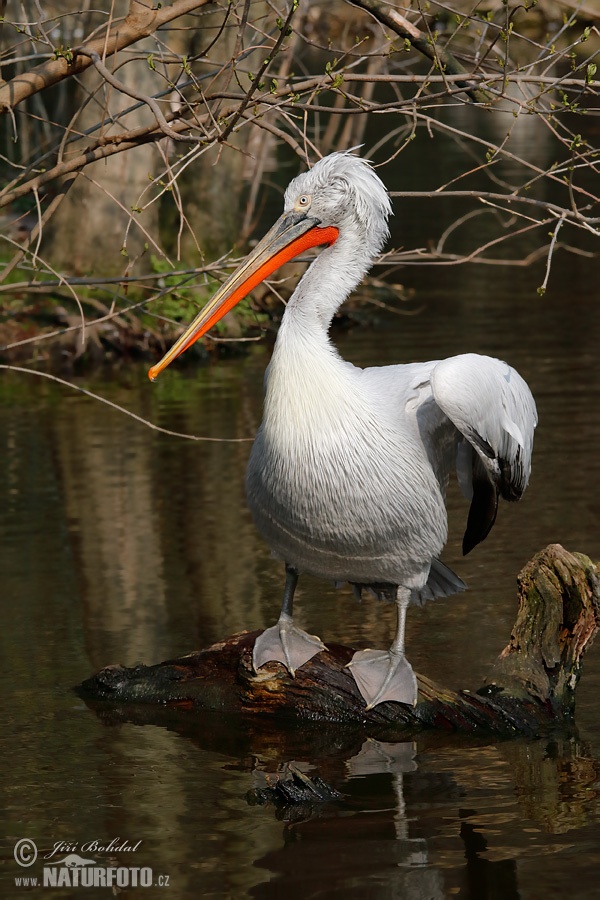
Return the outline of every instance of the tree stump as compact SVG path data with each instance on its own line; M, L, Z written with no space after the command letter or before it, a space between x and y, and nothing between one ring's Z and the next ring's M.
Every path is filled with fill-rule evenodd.
M358 726L378 726L403 736L427 729L458 730L471 734L490 732L500 735L537 734L545 727L573 719L576 689L581 672L582 658L600 626L600 583L596 567L584 554L568 552L556 543L537 554L524 568L518 578L519 609L508 644L498 658L485 684L477 690L454 691L436 684L424 676L418 676L419 698L415 708L393 702L385 702L368 711L346 666L355 650L333 643L298 670L294 679L280 663L270 663L255 672L252 665L252 647L259 632L238 633L204 650L151 666L109 666L82 683L77 690L86 699L116 705L158 704L180 710L259 714L273 718L317 721Z

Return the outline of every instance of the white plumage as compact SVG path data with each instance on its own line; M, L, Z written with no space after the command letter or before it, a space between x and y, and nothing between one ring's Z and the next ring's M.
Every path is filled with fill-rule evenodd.
M397 601L399 630L389 651L359 651L349 668L369 706L388 700L416 703L416 680L404 653L404 621L407 604L464 589L463 582L437 559L447 539L445 492L449 476L456 470L463 493L472 500L463 545L465 553L486 537L495 520L498 497L520 499L529 479L536 412L534 400L523 378L504 361L469 353L440 361L360 369L343 360L327 337L332 316L371 266L387 239L391 205L385 187L368 163L350 154L334 153L291 182L286 191L283 216L151 374L155 374L199 336L262 277L308 246L327 245L302 277L285 311L268 371L263 421L252 449L247 474L248 502L257 526L276 554L286 563L287 578L281 619L257 639L253 657L257 669L271 659L283 662L292 672L325 646L292 624L292 601L298 573L306 572L329 579L370 586Z

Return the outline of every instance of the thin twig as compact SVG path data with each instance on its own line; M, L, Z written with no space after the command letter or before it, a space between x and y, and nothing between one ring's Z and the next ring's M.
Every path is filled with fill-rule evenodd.
M150 108L156 119L156 124L164 135L178 142L203 142L205 137L189 135L183 135L170 127L156 100L148 95L138 91L125 84L114 76L103 63L99 55L96 51L81 47L77 50L77 54L89 57L100 75L117 90L124 94L145 104Z
M219 443L246 443L254 440L254 437L242 438L223 438L195 435L173 431L157 425L129 410L87 389L47 372L6 364L0 364L0 369L40 377L60 384L108 406L117 411L126 415L150 429L169 436L195 441Z
M485 199L501 201L508 203L517 202L532 205L544 210L554 213L574 223L592 226L600 223L600 217L592 217L584 216L579 209L573 210L564 208L551 202L515 194L504 194L484 191L456 190L447 191L443 190L435 190L431 191L390 191L390 197L409 198L425 198L430 199L454 197L472 197L480 200Z
M538 289L538 293L542 296L545 294L549 279L553 254L555 249L558 236L558 234L565 220L565 216L561 216L557 223L552 235L551 241L548 252L545 277L543 283Z

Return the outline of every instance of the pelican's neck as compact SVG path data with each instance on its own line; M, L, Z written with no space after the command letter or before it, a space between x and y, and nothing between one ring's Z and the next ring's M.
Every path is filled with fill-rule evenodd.
M352 291L360 282L372 264L373 256L360 242L341 235L333 246L322 251L305 273L289 301L282 323L283 339L290 329L301 329L309 333L313 340L326 339L333 316Z
M264 424L265 430L283 446L299 434L302 442L309 433L315 433L321 441L325 433L336 431L336 423L346 423L356 414L359 403L355 388L356 368L342 359L329 339L329 326L334 313L365 274L372 261L363 251L361 260L358 250L350 257L343 245L338 249L337 243L330 248L324 250L305 273L288 304L278 334L267 377Z

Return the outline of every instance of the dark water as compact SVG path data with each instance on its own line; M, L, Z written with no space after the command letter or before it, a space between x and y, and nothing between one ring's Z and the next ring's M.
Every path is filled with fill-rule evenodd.
M273 624L279 609L283 573L255 532L244 503L243 476L250 443L198 443L162 436L90 399L25 375L4 374L0 386L0 540L2 694L1 767L5 827L0 892L3 897L24 896L14 877L42 876L42 860L22 869L12 857L17 839L33 839L42 858L60 840L97 864L152 867L154 880L168 875L171 888L155 888L153 896L271 897L468 898L587 898L600 895L600 654L595 646L586 660L578 695L577 734L499 743L427 736L412 745L365 742L338 729L280 727L210 715L194 717L161 709L94 713L72 691L70 687L108 663L150 663L199 648L233 632ZM503 505L491 537L464 560L459 551L466 508L455 493L451 498L452 536L444 558L471 586L465 595L409 611L408 652L416 669L450 686L476 688L508 638L515 613L515 576L533 554L553 541L599 560L600 404L598 262L563 256L543 300L535 293L544 271L486 267L404 270L399 277L417 293L405 308L418 315L383 315L377 325L336 335L342 354L360 365L435 358L469 350L507 358L531 384L540 414L531 485L520 505ZM116 370L110 380L80 379L82 385L169 429L221 438L252 437L260 419L262 375L270 349L261 343L246 356L201 368L173 367L152 387L142 364ZM392 631L392 610L372 601L356 604L349 593L306 578L299 589L297 622L327 640L385 647ZM342 793L342 800L297 814L247 803L246 794L291 761L324 777ZM53 888L51 896L106 896L106 889ZM136 851L88 849L118 839L139 845Z

